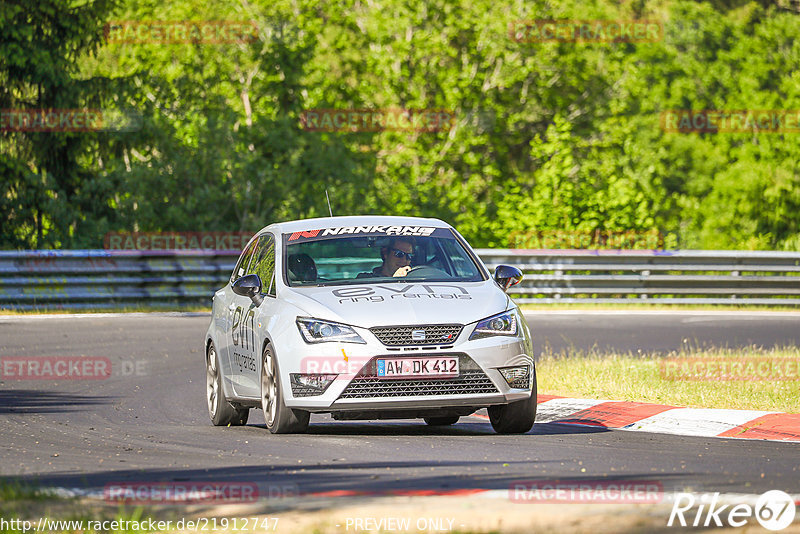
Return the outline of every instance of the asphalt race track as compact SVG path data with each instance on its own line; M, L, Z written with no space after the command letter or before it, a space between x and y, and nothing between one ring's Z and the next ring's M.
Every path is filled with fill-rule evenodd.
M609 351L628 353L646 352L663 354L684 349L695 349L728 347L737 348L752 346L771 348L775 346L794 347L800 345L800 313L783 312L693 311L639 311L633 312L617 310L593 311L552 310L539 312L529 311L525 313L535 341L535 348L538 354L550 350L556 353L578 351L585 352L595 349L602 352Z
M536 424L528 435L498 436L484 419L465 416L454 428L434 429L419 421L363 422L336 422L325 416L313 416L308 435L272 436L264 427L261 410L252 410L247 427L221 428L211 426L205 404L205 376L202 343L209 315L139 315L125 316L64 317L10 316L0 317L0 358L19 356L96 356L110 359L113 374L105 380L5 380L0 383L0 410L3 431L0 435L0 474L50 486L101 489L108 483L163 481L250 481L262 484L291 485L301 492L340 490L377 491L477 488L506 489L515 481L548 478L563 480L577 479L658 480L666 490L683 489L753 494L775 489L800 494L800 445L765 441L684 437L552 424ZM699 344L791 344L800 332L800 314L751 314L539 312L527 314L536 337L558 347L672 350L688 337Z

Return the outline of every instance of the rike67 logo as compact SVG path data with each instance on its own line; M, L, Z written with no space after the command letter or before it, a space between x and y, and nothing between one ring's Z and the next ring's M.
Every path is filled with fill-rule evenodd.
M796 512L796 506L794 498L785 492L778 490L770 490L758 497L754 506L745 503L731 504L733 503L722 504L719 493L707 494L677 493L675 499L667 526L720 527L740 527L746 525L753 517L764 528L771 531L778 531L786 528L793 522Z

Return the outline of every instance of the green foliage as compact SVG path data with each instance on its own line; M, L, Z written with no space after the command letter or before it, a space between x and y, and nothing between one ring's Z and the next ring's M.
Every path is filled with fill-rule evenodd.
M57 247L73 245L78 236L87 235L95 240L92 229L84 230L83 223L89 217L92 227L109 212L94 203L95 195L107 188L97 176L97 158L112 145L100 134L82 134L73 132L0 131L0 171L2 178L0 193L3 226L2 245L13 247ZM97 0L90 2L43 0L39 2L4 2L0 7L0 25L3 29L0 47L0 109L63 109L100 108L110 84L108 80L98 77L79 78L77 63L81 57L92 54L101 43L102 16L114 5L114 0Z
M501 7L486 0L377 1L273 0L174 1L138 0L21 0L0 4L0 108L97 107L134 110L142 117L140 128L124 132L0 132L0 248L100 247L107 231L256 230L272 221L327 215L326 189L336 214L383 213L438 217L453 223L474 245L506 247L515 235L544 230L675 235L680 248L755 248L800 250L800 151L795 133L681 133L662 131L658 115L666 110L800 109L800 24L789 4L745 1L701 3L678 0L633 3L514 1ZM455 126L447 132L316 132L302 129L300 113L317 108L348 109L396 108L450 110L456 114ZM638 19L662 21L664 38L655 42L518 42L509 36L510 22L539 19ZM110 21L241 21L254 24L259 38L244 42L127 43L104 39L101 28Z

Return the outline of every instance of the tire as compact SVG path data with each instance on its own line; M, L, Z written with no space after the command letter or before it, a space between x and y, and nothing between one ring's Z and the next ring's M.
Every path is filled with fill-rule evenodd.
M207 386L207 406L212 423L216 426L241 426L246 424L249 416L249 408L235 408L225 399L219 363L219 358L212 341L209 345L206 354Z
M308 427L310 416L309 412L301 410L296 410L286 407L281 385L279 370L274 350L270 342L264 346L262 355L261 378L261 397L262 407L267 428L272 434L297 433L305 433Z
M537 381L534 367L534 374L530 398L510 403L505 405L491 406L488 408L488 412L491 424L494 430L500 434L518 434L525 433L531 430L535 420L537 408Z
M443 416L441 417L427 417L423 418L426 424L430 426L447 426L455 424L459 420L460 416Z

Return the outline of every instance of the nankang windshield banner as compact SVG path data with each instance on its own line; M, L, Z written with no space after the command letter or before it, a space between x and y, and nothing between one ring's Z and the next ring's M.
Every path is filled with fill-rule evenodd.
M329 239L340 237L395 237L399 236L416 237L423 237L454 238L453 233L447 228L442 228L422 226L390 225L368 225L364 226L352 226L312 229L283 234L289 244Z

